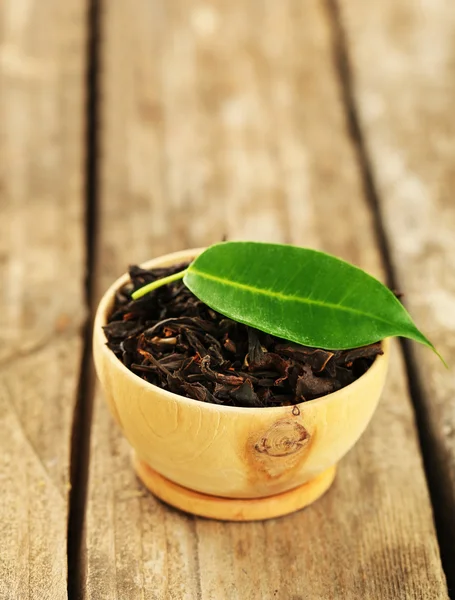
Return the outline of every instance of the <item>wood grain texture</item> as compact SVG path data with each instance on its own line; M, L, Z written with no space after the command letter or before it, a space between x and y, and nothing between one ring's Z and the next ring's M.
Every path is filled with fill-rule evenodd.
M84 317L83 278L84 261L83 238L83 127L85 23L84 2L70 1L62 4L56 0L24 1L0 3L0 270L1 274L0 299L0 599L62 599L67 597L67 561L66 550L70 447L73 410L75 405L81 349L80 327Z
M412 347L417 373L416 381L421 391L422 422L433 455L431 469L438 479L443 533L455 559L455 383L453 371L455 360L455 115L453 108L455 93L455 5L447 0L421 2L388 0L368 6L349 0L342 0L340 4L354 76L354 94L379 196L381 212L397 278L411 312L449 364L451 370L446 370L433 355L418 347ZM382 59L371 69L371 61L379 55Z
M106 4L103 16L102 131L102 176L100 249L97 278L100 293L133 262L139 262L170 251L209 244L223 237L290 242L331 251L381 276L380 258L374 240L371 215L363 198L359 171L349 137L332 55L330 21L318 2L184 2L113 1ZM393 344L391 372L380 407L364 437L341 464L334 486L322 499L301 513L262 523L223 523L188 517L161 504L144 490L133 475L128 445L114 424L99 392L95 404L86 528L86 599L224 599L428 599L447 598L420 454L400 354Z

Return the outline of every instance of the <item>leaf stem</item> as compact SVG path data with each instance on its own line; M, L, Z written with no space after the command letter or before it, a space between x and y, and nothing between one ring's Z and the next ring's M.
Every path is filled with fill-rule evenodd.
M176 273L162 278L148 284L142 287L135 291L132 295L133 300L136 300L142 297L148 293L163 286L183 278L186 273L188 269L184 270Z

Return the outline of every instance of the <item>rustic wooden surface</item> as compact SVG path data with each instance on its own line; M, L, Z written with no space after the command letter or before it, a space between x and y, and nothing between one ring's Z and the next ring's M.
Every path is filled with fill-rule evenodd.
M131 5L116 1L104 5L101 86L102 125L97 280L98 294L131 263L177 249L208 244L226 235L231 239L251 238L304 244L334 252L383 277L380 254L375 239L372 214L365 197L357 155L348 131L339 80L333 57L333 21L326 6L315 1L274 3L216 2L142 2ZM432 520L432 514L401 355L394 344L393 365L382 403L367 433L341 465L333 489L314 506L286 518L253 524L218 523L190 517L168 508L146 493L132 473L129 448L111 420L99 389L95 400L84 550L84 598L203 598L379 598L448 598Z
M455 120L453 101L455 94L454 66L455 62L455 5L446 0L418 3L408 0L388 0L371 5L347 1L342 3L343 23L349 43L355 81L355 97L377 188L384 225L390 244L392 261L408 307L451 367L452 373L442 371L436 357L419 347L412 347L415 393L419 396L420 416L430 454L429 465L437 497L437 514L448 551L455 546L455 380L453 373L455 354ZM376 55L382 57L373 70L369 66ZM451 583L455 586L455 573L451 572Z
M129 448L110 415L97 385L88 458L79 436L89 436L91 377L82 356L89 346L81 331L89 310L84 285L97 297L132 262L141 262L167 252L210 244L224 237L288 242L323 249L348 259L383 279L391 269L415 318L451 364L455 361L453 309L455 296L455 203L452 197L455 149L454 68L455 5L449 0L387 0L365 3L355 0L211 1L181 0L83 0L15 0L0 7L0 600L44 599L95 600L329 599L428 600L449 598L443 565L449 576L455 556L455 450L454 379L427 350L411 346L406 370L400 345L393 343L391 370L381 404L366 434L342 462L331 491L313 506L287 517L256 523L223 523L187 516L154 499L134 476ZM97 43L101 67L98 73L88 36L96 28L96 8L101 22ZM101 147L98 162L84 162L85 155L93 156L97 136ZM74 516L69 536L72 566L68 575L68 513ZM76 465L72 482L78 493L70 497L71 455ZM99 81L97 115L89 101ZM88 468L88 485L83 524L85 478ZM79 553L77 531L85 527ZM434 530L433 513L439 526L439 542ZM72 437L74 414L81 416Z
M67 526L71 432L82 348L80 330L85 315L83 289L84 252L83 193L83 80L85 40L83 3L71 0L62 5L57 0L0 3L0 270L1 274L0 301L0 599L62 599L67 597Z

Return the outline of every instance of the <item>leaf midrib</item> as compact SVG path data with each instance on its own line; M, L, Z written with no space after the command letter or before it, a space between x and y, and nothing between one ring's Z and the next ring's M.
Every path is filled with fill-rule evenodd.
M315 305L340 310L354 314L361 315L390 325L394 325L391 322L376 315L358 310L347 306L305 298L283 294L282 292L276 292L257 288L251 285L224 279L220 277L206 273L190 265L188 273L193 272L203 278L218 282L225 286L229 286L270 297L277 298L286 302L296 302L304 304Z

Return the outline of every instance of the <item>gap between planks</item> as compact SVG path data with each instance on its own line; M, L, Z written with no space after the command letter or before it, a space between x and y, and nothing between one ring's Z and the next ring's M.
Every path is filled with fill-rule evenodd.
M375 182L371 160L367 149L358 114L358 108L355 100L353 78L346 34L343 28L338 0L324 0L333 35L333 54L336 71L339 76L340 91L346 116L348 130L359 165L365 197L369 204L373 215L373 226L378 246L380 250L388 285L395 291L401 291L391 256L389 241L382 217L380 198ZM455 524L449 507L455 507L455 498L450 487L444 485L444 478L438 466L437 454L431 434L428 429L427 408L423 402L419 371L411 343L405 339L399 339L404 359L407 384L413 407L426 478L430 496L443 569L446 575L450 598L455 598L455 573L453 567L455 563Z
M92 333L95 308L95 275L94 268L96 257L96 235L98 224L97 197L98 193L98 100L100 29L100 0L89 0L87 12L86 70L85 85L86 92L85 115L85 243L86 247L85 268L85 300L87 308L87 317L83 330L83 352L81 360L76 406L73 421L71 444L71 468L70 472L71 488L69 499L67 545L68 575L68 600L76 600L82 597L82 590L84 583L84 565L82 559L83 527L86 509L87 488L90 454L90 441L95 382L92 353Z

